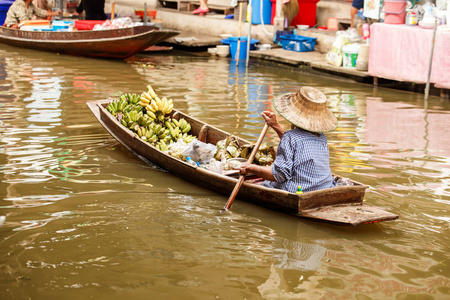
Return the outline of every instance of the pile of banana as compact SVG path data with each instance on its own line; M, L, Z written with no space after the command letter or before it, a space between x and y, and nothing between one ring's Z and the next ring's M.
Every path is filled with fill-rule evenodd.
M126 94L122 94L119 99L113 101L109 104L107 105L106 109L112 114L113 114L116 118L119 113L128 113L134 110L137 111L141 111L144 109L138 104L140 101L140 95L139 95L127 93Z
M147 86L148 90L140 95L132 94L122 94L119 99L111 101L105 108L124 126L135 132L141 139L151 144L161 151L168 151L170 144L178 142L179 139L183 139L184 143L188 144L194 140L195 136L188 134L191 129L191 125L183 118L178 120L170 117L173 107L173 101L165 98L159 99L151 86Z
M150 85L147 85L148 91L141 94L139 104L146 108L147 114L153 120L157 121L164 122L165 116L166 115L171 113L173 109L173 103L172 99L169 100L165 97L159 98L153 89Z

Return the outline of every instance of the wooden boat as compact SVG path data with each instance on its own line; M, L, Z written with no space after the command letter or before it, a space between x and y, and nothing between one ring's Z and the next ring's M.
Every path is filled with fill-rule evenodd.
M380 208L363 204L363 200L367 186L356 182L352 185L332 188L300 194L290 193L283 190L268 188L245 180L236 198L299 217L331 222L342 225L350 225L355 226L397 219L398 216ZM122 125L105 108L109 101L94 101L86 103L97 119L111 135L128 149L144 161L153 163L185 180L210 190L229 196L237 182L238 174L232 172L228 175L218 174L202 168L193 166L179 159L160 151L148 143L143 141L132 131ZM174 110L171 114L172 118L178 119L183 118L191 124L190 134L194 135L201 141L214 144L228 137L228 133L189 116L179 111ZM240 144L249 142L237 137Z
M127 28L100 30L87 30L66 32L50 31L30 31L0 27L0 42L6 44L19 47L53 52L72 55L81 56L124 59L138 53L171 37L178 35L179 31L167 30L162 30L155 26L137 26Z

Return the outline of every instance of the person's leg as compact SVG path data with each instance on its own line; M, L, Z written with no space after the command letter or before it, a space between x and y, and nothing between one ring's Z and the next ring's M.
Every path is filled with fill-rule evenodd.
M350 25L353 29L354 25L354 19L357 14L361 8L362 9L364 6L364 0L353 0L352 3L350 14L351 16L351 25Z
M350 16L351 14L351 23L350 27L353 28L354 26L354 18L358 12L359 10L356 8L352 6L351 9Z
M208 9L207 2L207 0L199 0L200 4L200 7L204 9Z

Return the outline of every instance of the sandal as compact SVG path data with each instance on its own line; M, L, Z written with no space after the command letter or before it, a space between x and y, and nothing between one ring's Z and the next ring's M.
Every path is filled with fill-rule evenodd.
M203 15L209 12L209 8L207 8L205 9L200 7L193 11L193 14L198 14Z

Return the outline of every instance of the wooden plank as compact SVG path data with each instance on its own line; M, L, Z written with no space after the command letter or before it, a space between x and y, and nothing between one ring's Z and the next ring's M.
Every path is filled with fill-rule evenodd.
M378 207L363 205L346 205L344 206L328 206L300 212L299 216L311 218L315 219L344 225L351 224L352 226L356 226L398 219L398 215L386 211Z
M363 200L367 186L359 184L355 182L355 186L349 186L337 187L319 190L306 193L302 194L301 200L299 202L299 206L298 208L299 212L312 209L323 206L337 205L348 204L361 204Z

